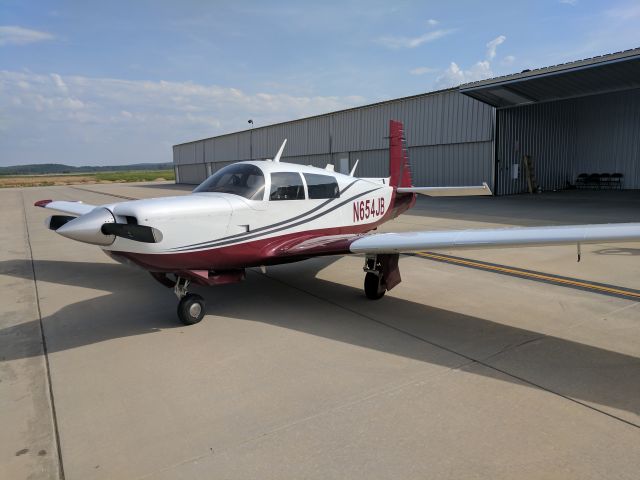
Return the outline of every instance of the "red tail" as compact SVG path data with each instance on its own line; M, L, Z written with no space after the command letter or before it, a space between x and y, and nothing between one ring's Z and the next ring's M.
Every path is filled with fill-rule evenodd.
M405 142L403 124L398 121L390 120L390 145L389 149L390 159L390 185L394 187L412 187L411 172L408 157L408 153Z

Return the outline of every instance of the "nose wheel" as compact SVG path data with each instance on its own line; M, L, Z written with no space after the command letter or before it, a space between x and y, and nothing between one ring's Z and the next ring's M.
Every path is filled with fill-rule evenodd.
M192 325L200 322L204 317L206 305L204 298L197 294L188 292L187 288L189 284L189 280L178 277L174 290L175 293L179 300L177 311L178 316L181 322L186 325Z

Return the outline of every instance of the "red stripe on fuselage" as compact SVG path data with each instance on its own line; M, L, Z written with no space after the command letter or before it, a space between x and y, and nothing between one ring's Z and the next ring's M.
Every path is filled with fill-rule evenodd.
M255 266L288 263L308 258L314 256L350 253L349 246L355 239L355 235L367 232L403 213L415 203L415 194L398 194L394 192L391 202L391 208L377 222L366 224L313 230L292 233L240 243L233 245L188 252L153 254L148 254L118 251L107 251L107 253L123 257L150 271L161 272L174 272L184 270L229 270ZM293 253L287 250L302 242L323 236L353 234L354 238L346 238Z

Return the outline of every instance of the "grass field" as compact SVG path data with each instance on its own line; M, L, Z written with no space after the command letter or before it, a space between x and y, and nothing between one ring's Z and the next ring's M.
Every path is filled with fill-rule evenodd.
M119 183L153 181L160 181L162 180L171 181L175 180L174 170L141 170L139 171L97 172L98 173L80 174L46 175L32 175L18 176L8 175L0 176L0 188L17 187L66 185L81 184L104 183Z

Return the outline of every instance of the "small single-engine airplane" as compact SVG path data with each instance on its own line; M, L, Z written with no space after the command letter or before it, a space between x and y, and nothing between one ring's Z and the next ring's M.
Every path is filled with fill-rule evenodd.
M390 121L390 176L386 178L354 178L355 166L349 175L335 172L331 164L325 169L280 162L286 139L273 160L238 162L220 169L198 186L191 195L128 201L97 206L79 202L40 200L34 205L71 214L50 216L46 222L47 227L63 236L82 242L97 245L118 262L135 264L149 271L154 278L174 290L179 300L178 317L184 324L196 324L205 314L205 302L201 296L187 291L189 284L214 285L238 282L245 278L245 269L298 261L321 255L365 254L364 292L369 299L378 299L401 281L398 265L399 253L438 249L574 244L589 243L640 241L640 223L489 229L365 234L413 207L418 193L431 196L452 195L491 195L487 183L477 187L413 187L401 122Z

